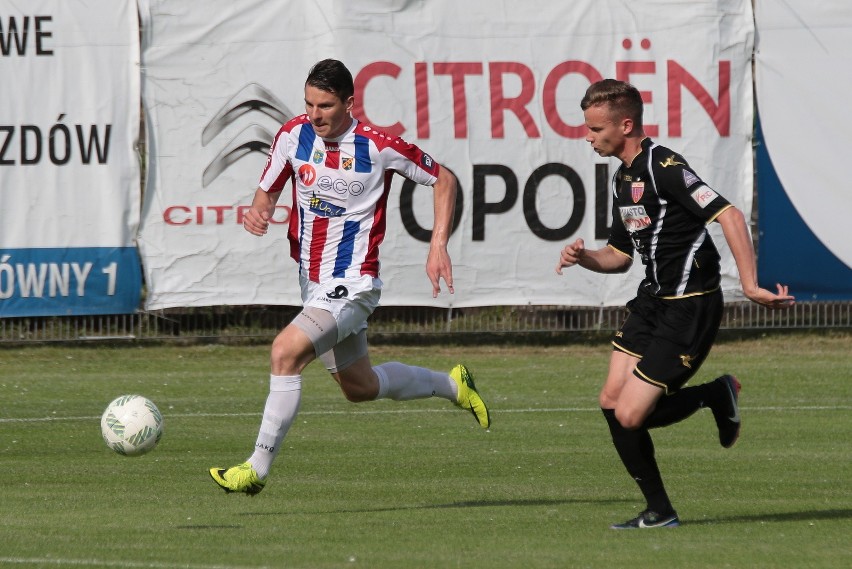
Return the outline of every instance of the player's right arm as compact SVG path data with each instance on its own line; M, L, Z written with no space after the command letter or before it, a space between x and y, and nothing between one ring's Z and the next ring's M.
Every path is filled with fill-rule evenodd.
M262 236L267 233L269 226L269 221L272 217L277 202L282 192L268 192L258 188L253 199L251 207L245 212L243 223L244 229L250 233L257 236Z
M301 115L290 120L281 127L275 137L270 147L266 163L260 177L260 181L250 208L245 214L243 221L244 229L253 235L262 236L268 231L270 220L274 214L275 206L287 182L292 179L294 171L288 155L289 137L293 130L308 122L306 115Z
M619 273L626 272L632 264L632 257L620 251L609 245L597 250L589 250L585 248L583 239L577 239L576 241L567 245L561 250L559 262L556 267L556 272L561 275L562 269L578 265L592 271L600 273Z

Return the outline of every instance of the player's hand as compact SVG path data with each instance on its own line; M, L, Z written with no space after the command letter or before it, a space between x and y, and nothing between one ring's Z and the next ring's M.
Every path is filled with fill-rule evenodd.
M266 211L262 211L251 207L245 214L243 222L244 229L250 233L257 236L262 236L267 233L269 226L270 213Z
M584 242L583 239L577 239L576 241L565 246L560 253L560 260L556 267L556 273L562 275L562 268L567 268L579 264L581 258L585 252Z
M744 291L746 295L751 301L771 309L787 309L795 304L795 297L789 294L788 286L779 284L776 284L777 290L777 294L765 289L757 287L755 291L750 293Z
M429 252L426 265L426 269L427 275L432 284L433 290L433 298L436 298L441 291L440 280L443 278L451 295L454 294L452 270L452 264L448 253L445 247L435 246L431 246Z

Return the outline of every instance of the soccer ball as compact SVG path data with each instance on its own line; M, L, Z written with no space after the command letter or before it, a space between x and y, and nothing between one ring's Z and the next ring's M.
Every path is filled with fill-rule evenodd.
M153 450L157 445L163 433L163 417L155 404L145 397L138 395L124 395L115 399L108 405L101 418L101 428L103 438L108 447L120 455L129 456L138 456Z

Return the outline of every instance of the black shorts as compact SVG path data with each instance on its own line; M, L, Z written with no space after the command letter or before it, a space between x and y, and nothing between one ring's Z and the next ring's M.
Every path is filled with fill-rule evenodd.
M709 353L720 326L724 305L722 294L720 290L705 294L674 299L664 299L651 296L640 289L639 295L627 304L629 315L616 333L612 343L615 349L640 358L634 374L645 382L664 388L667 395L676 392L696 373Z

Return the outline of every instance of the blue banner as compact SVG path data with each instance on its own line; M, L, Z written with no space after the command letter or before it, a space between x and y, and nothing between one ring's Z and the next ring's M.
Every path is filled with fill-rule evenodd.
M758 120L756 154L758 209L758 278L761 286L773 290L775 283L789 285L790 293L800 301L819 300L852 300L852 269L831 252L805 222L791 201L774 168L770 150L767 146Z
M0 317L115 314L132 313L138 308L141 292L141 269L139 256L135 247L87 247L83 248L36 248L0 249Z

